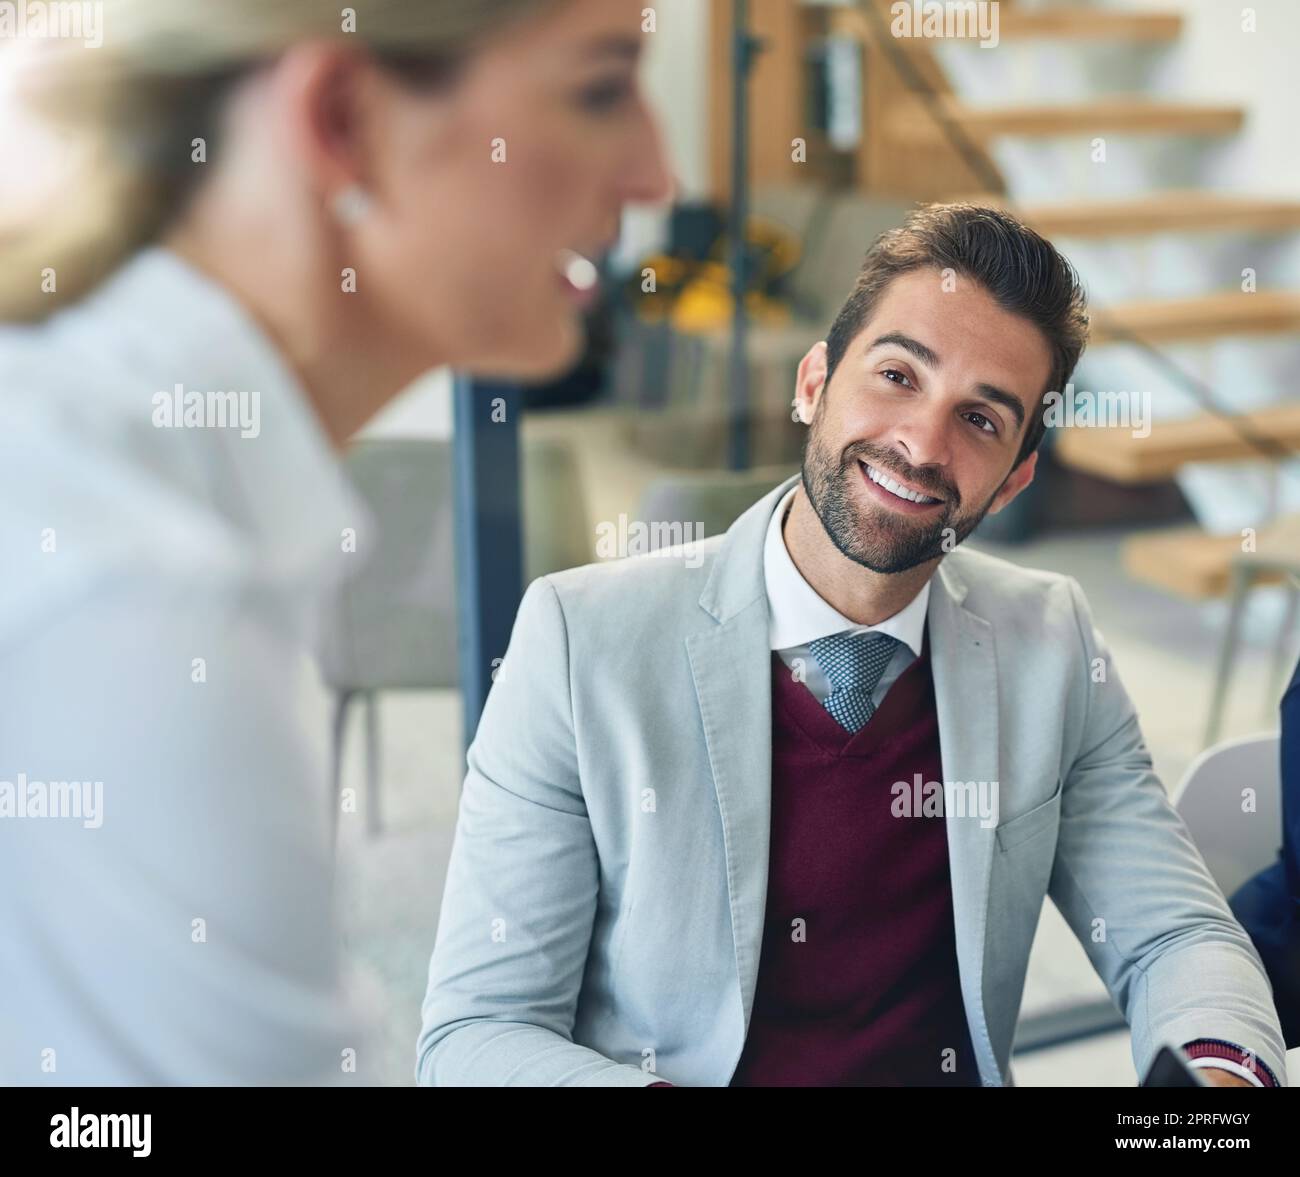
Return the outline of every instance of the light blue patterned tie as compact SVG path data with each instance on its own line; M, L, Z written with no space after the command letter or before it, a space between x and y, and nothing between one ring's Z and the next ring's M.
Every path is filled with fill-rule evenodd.
M824 702L827 711L849 732L856 733L870 720L876 709L871 697L896 649L898 640L884 633L869 632L855 635L839 634L817 639L809 644L809 651L826 675L833 689Z

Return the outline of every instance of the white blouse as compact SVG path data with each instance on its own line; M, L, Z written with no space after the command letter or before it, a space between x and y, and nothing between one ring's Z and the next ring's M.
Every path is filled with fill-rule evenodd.
M369 526L301 389L265 335L232 297L173 253L153 246L131 260L87 299L37 326L0 328L0 1018L0 1083L30 1085L364 1083L370 1055L356 997L343 979L331 916L328 777L323 738L293 713L321 598L358 557L351 535Z

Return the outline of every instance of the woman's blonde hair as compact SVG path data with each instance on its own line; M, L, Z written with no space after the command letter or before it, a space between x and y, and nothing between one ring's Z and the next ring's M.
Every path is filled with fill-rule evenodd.
M560 0L353 0L347 6L325 0L107 0L99 6L101 46L49 38L32 48L19 73L19 100L46 126L78 147L75 167L39 209L25 216L0 215L0 321L36 321L88 292L139 248L160 237L204 170L192 162L193 141L203 138L210 161L218 106L231 81L299 41L332 37L357 42L409 81L444 81L486 37ZM20 169L24 162L0 148L0 170ZM42 275L54 274L53 290ZM0 105L0 124L9 116Z

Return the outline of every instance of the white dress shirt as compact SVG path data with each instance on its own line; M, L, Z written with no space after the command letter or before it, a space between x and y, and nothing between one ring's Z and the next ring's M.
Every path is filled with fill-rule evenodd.
M357 1083L368 1073L367 1026L341 969L332 916L326 739L295 713L322 594L351 567L344 529L357 529L364 550L368 523L297 381L259 327L231 296L171 252L156 246L138 254L87 299L37 326L0 328L0 973L0 1083L29 1085ZM199 395L195 416L169 422L166 406L177 387ZM217 416L215 392L238 392L249 413L241 423Z
M901 611L873 626L856 624L826 602L805 580L790 556L783 537L783 525L798 485L782 498L769 523L764 546L764 572L769 611L769 646L794 673L802 672L806 686L822 703L831 694L831 684L808 650L809 644L819 638L840 634L886 633L900 642L871 696L877 708L892 685L921 652L930 590L928 579L918 594Z

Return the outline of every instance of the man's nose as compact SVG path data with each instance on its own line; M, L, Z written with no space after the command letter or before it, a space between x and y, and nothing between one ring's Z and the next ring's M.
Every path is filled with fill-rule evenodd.
M893 431L893 442L898 452L912 465L917 467L928 466L946 467L950 463L952 438L952 418L949 412L933 407L917 405L898 422Z

